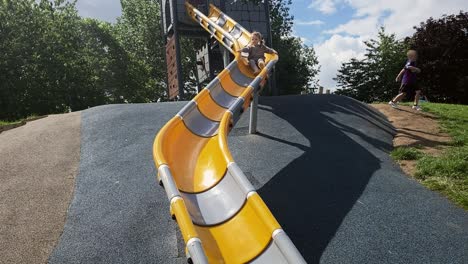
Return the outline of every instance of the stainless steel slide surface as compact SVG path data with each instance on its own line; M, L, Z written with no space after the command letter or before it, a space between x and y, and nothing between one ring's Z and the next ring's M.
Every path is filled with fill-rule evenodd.
M235 59L204 89L159 131L154 142L153 155L158 171L158 179L165 189L169 200L171 213L178 223L187 248L188 258L194 263L306 263L303 258L231 156L227 142L227 135L242 114L249 106L254 94L259 92L262 84L278 59L278 55L266 54L266 66L256 77L249 68L240 61L239 50L249 43L250 33L214 6L210 6L208 17L187 3L187 13L223 45L235 55Z

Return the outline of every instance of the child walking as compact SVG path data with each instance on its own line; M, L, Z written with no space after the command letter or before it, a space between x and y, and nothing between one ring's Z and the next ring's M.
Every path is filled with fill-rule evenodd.
M421 90L417 82L417 74L422 71L416 67L417 53L415 50L409 50L407 53L407 57L408 59L404 68L400 72L396 78L396 82L399 82L401 79L401 84L399 94L390 101L388 104L394 108L398 108L398 102L405 98L406 94L415 94L414 101L412 108L418 111L422 110L419 105L419 101Z
M251 40L249 44L241 50L241 55L246 65L250 65L255 75L259 73L265 66L265 53L272 54L278 54L274 49L267 47L264 43L263 37L262 37L261 33L257 32L253 32L251 35Z

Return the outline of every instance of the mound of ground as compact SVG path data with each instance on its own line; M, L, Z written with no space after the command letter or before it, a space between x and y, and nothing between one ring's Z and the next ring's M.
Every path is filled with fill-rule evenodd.
M371 104L373 106L385 115L396 129L397 133L394 139L394 147L415 147L420 148L422 152L435 156L440 154L451 138L447 133L442 132L435 116L431 113L416 111L407 106L400 106L399 109L394 109L387 104ZM414 175L416 163L416 160L403 160L399 162L403 171L409 175Z
M389 156L396 130L383 114L364 104L346 97L330 95L265 97L260 99L258 126L259 134L248 135L248 112L243 116L230 135L229 144L234 158L258 191L289 236L309 263L468 263L466 244L468 218L467 213L405 175ZM169 204L164 191L157 183L152 154L153 141L158 130L184 106L185 102L168 103L100 106L83 111L81 115L81 136L76 129L76 119L44 124L44 129L35 128L21 133L19 129L28 129L37 122L47 122L51 117L0 134L1 183L0 255L7 256L9 263L40 263L46 258L59 233L67 203L60 192L71 193L71 176L76 169L63 158L77 152L77 143L62 138L81 138L80 162L74 193L60 239L49 258L49 263L185 263L185 249L175 223L168 212ZM57 205L57 216L30 217ZM20 257L28 246L37 258L23 261ZM69 122L73 124L69 129L57 129ZM38 236L47 232L54 235Z

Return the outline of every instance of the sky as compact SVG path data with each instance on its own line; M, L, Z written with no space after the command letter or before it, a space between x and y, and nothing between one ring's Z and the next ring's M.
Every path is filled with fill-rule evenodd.
M326 88L334 90L336 83L334 79L341 64L355 57L361 59L365 51L364 41L375 37L380 27L385 26L387 32L396 34L398 38L403 38L414 33L413 27L431 17L437 18L445 14L452 14L457 13L461 10L468 11L468 0L334 0L292 0L291 13L294 17L293 34L303 39L305 44L313 46L317 54L321 67L321 71L319 75L320 84ZM85 17L91 17L113 22L121 13L119 0L78 0L77 7L81 15Z

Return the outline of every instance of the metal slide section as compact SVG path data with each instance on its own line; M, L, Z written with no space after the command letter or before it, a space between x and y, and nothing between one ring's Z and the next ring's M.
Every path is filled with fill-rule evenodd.
M249 106L254 92L258 92L261 83L278 59L276 55L267 54L267 65L257 76L253 75L248 67L239 61L239 48L244 46L245 41L251 34L212 5L208 17L187 3L187 12L204 28L235 55L235 59L204 89L159 131L153 144L153 154L158 173L158 179L164 187L170 202L170 211L179 226L186 245L189 260L195 263L305 263L303 258L276 220L232 157L227 145L227 135L242 114Z
M243 27L231 18L223 13L222 11L212 4L210 4L210 9L208 17L215 22L234 37L238 43L240 48L246 47L250 41L251 36L250 32Z

